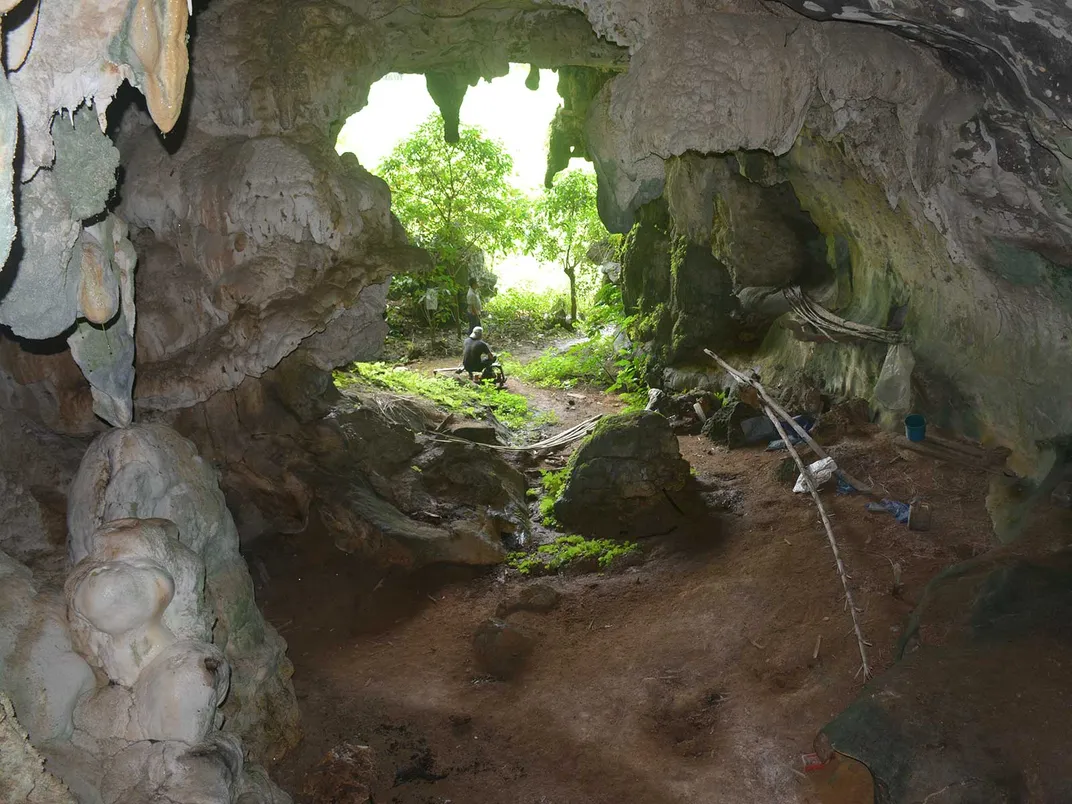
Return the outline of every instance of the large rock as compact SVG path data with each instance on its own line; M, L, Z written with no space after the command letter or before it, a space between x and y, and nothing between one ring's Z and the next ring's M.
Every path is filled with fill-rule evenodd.
M1063 801L1072 797L1072 785L1064 750L1072 738L1072 723L1064 714L1072 703L1072 683L1066 669L1072 658L1068 629L1072 610L1072 559L1067 550L1039 560L987 556L950 568L928 586L903 638L898 662L869 685L858 699L822 730L826 743L835 750L864 762L874 776L878 801L900 804L922 801L1005 802L1026 796L1040 801Z
M555 519L565 528L585 533L631 533L640 520L640 515L661 511L668 503L668 494L683 491L690 476L689 464L681 456L677 439L665 417L648 410L604 418L570 458L566 483L553 508Z
M320 514L339 547L347 552L359 552L379 561L413 567L434 563L485 565L501 563L506 557L505 541L526 541L531 527L525 496L525 477L491 451L463 443L419 444L407 430L380 418L376 427L368 427L374 419L347 417L348 422L363 422L368 441L351 441L355 455L341 451L329 459L335 466L353 466L355 456L369 474L369 481L348 477L337 491L320 490ZM373 444L384 444L384 450L365 452ZM385 456L382 461L364 462L377 454ZM385 448L393 443L394 451Z
M745 445L748 441L741 425L745 421L764 416L760 411L737 398L735 392L703 425L702 434L719 445L734 449Z

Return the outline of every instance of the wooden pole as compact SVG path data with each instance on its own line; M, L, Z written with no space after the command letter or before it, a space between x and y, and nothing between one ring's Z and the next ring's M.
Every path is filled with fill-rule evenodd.
M820 498L814 478L790 440L782 422L784 418L821 459L829 458L827 454L788 414L783 408L771 399L758 381L739 372L710 350L704 352L739 382L755 388L763 402L763 411L771 421L795 462L818 509L835 561L836 569L842 583L862 661L862 669L865 679L872 676L866 648L871 645L865 640L858 620L856 608L849 583L849 577L840 553L829 518ZM845 475L847 481L852 482L849 475Z
M736 380L740 383L753 387L759 395L760 399L780 416L793 428L796 433L816 454L820 460L829 457L828 453L768 394L759 381L747 376L735 369L710 350L704 349L705 353L714 360ZM836 473L857 490L866 493L871 493L871 487L839 468ZM787 447L790 442L786 441Z
M765 405L764 410L785 442L804 479L805 483L818 509L835 560L836 568L844 589L853 626L857 639L862 662L862 668L865 678L872 677L866 649L869 644L864 638L857 616L857 611L848 580L848 574L843 561L827 514L821 500L812 474L805 465L796 449L789 443L788 436L777 414Z

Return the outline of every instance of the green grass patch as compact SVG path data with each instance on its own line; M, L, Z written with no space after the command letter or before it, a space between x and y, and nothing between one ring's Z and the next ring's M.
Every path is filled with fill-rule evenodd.
M541 422L548 416L537 416L523 396L486 384L461 383L454 379L424 375L402 367L395 367L382 363L354 363L346 370L336 371L333 377L338 388L364 387L421 397L430 401L445 410L474 418L482 418L486 410L490 410L500 422L515 430Z
M605 388L614 383L614 363L613 342L609 336L597 335L588 340L571 346L564 350L552 348L525 365L516 367L518 376L525 381L541 387L568 389L583 384Z
M639 551L639 546L631 542L619 542L606 539L586 539L578 535L568 535L557 538L554 542L540 546L533 552L515 552L508 555L507 564L524 575L539 575L556 573L572 565L591 562L601 569L607 569L616 559Z

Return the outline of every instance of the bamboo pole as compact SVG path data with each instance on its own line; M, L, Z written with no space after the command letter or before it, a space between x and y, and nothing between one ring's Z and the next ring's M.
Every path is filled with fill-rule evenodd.
M705 349L703 351L740 383L753 387L759 395L760 399L780 416L793 428L796 433L816 454L820 460L830 457L826 451L813 439L809 433L794 420L792 416L774 400L757 380L745 375L734 368L711 350ZM872 492L871 487L839 468L836 473L857 490L868 494Z
M865 679L872 677L866 649L870 644L864 639L857 615L857 609L854 602L848 578L848 574L843 561L827 514L823 505L812 475L793 445L789 443L787 434L777 414L771 409L765 406L764 410L785 442L804 479L805 483L818 509L835 561L837 571L842 583L857 640L862 661L862 669Z
M771 399L758 381L739 372L712 351L705 349L706 353L739 382L755 388L763 403L763 411L770 420L792 456L818 509L835 561L836 569L842 583L862 661L862 670L865 678L872 677L866 649L870 644L863 637L849 583L849 577L840 553L829 518L820 498L813 476L790 441L782 422L783 417L822 460L829 457L825 451L788 414L783 408Z

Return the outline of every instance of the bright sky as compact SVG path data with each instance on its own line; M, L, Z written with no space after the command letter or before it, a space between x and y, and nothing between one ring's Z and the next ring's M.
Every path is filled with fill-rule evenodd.
M539 194L546 168L547 139L550 122L561 100L557 93L557 74L543 69L539 89L533 92L524 86L529 66L514 64L508 75L489 82L483 81L468 90L461 109L461 123L480 127L490 136L502 142L514 160L513 184L526 193ZM388 74L370 89L368 106L349 118L341 130L337 144L337 151L354 153L362 165L373 171L387 155L437 109L427 92L424 75ZM512 254L493 265L501 290L517 286L526 286L538 290L568 290L568 282L562 271L553 265L541 265L535 258ZM582 159L573 159L569 166L591 170L591 165Z

